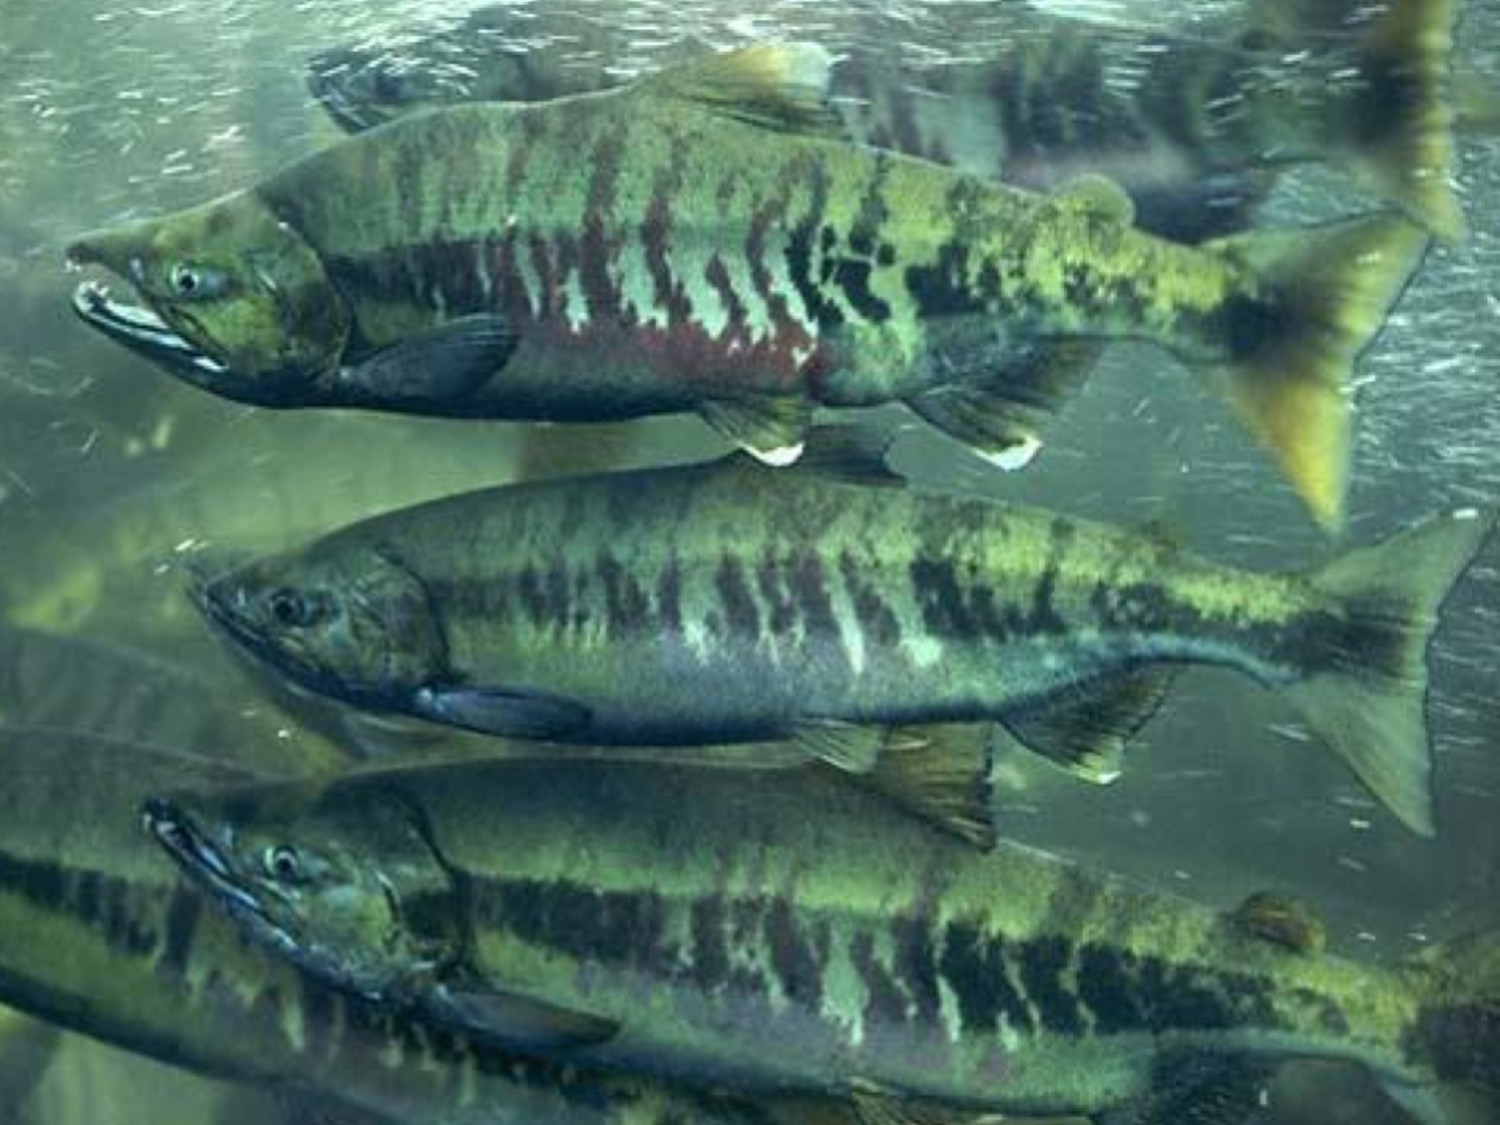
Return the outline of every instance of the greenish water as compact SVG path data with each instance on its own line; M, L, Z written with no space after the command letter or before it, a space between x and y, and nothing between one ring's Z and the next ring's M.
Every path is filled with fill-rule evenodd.
M452 10L438 3L274 3L252 0L122 5L99 0L9 1L0 7L0 604L6 626L130 647L186 675L228 716L215 737L270 744L277 769L329 758L329 728L281 711L207 635L183 595L185 561L215 552L279 546L376 511L512 478L540 461L560 468L576 456L626 465L692 458L722 448L696 420L655 420L540 452L524 426L260 412L190 391L90 332L72 317L62 247L80 231L190 205L241 185L342 135L305 91L304 66L314 50L356 42L398 48ZM1500 862L1500 554L1492 545L1450 604L1431 664L1440 836L1428 842L1402 832L1273 699L1221 674L1190 673L1132 753L1126 777L1106 790L1082 786L1019 753L1001 763L1002 832L1128 874L1154 885L1225 906L1266 887L1291 892L1315 906L1337 950L1394 959L1433 939L1494 922ZM999 478L930 433L914 428L895 451L898 464L923 480L1132 524L1160 521L1205 555L1253 568L1303 568L1332 550L1218 402L1192 388L1159 352L1121 344L1050 433L1047 453L1030 473ZM1471 134L1461 140L1456 172L1470 231L1461 245L1435 248L1362 366L1349 540L1370 541L1435 510L1500 501L1500 140ZM39 1125L121 1121L275 1120L275 1110L248 1092L219 1088L72 1040L13 1119ZM747 14L710 1L629 5L627 66L648 64L665 39L694 35L715 46L846 22L874 6L786 4ZM861 34L917 57L983 53L983 27L955 42L962 20L921 5L889 5ZM1308 168L1286 176L1260 221L1305 223L1352 209L1337 169ZM1500 3L1469 0L1462 13L1456 69L1492 80L1500 71ZM1203 7L1100 2L1070 8L1092 17L1194 28L1214 15ZM1387 1120L1342 1084L1286 1108L1282 1121ZM42 678L88 696L88 662L64 655ZM0 683L23 647L0 639ZM63 725L84 707L66 703L44 721ZM159 669L140 674L149 683L174 682Z

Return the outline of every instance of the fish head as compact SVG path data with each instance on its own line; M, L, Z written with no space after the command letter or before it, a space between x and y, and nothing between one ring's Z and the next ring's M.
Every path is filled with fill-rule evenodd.
M447 645L441 619L423 580L390 548L355 537L334 536L303 549L259 559L195 586L190 594L208 621L244 650L302 688L373 709L399 711L421 686L448 679Z
M87 323L115 341L156 362L176 376L222 397L266 407L291 407L323 404L334 386L353 322L349 306L331 281L317 252L290 224L279 219L258 195L248 191L187 211L85 235L67 249L70 265L99 265L131 285L142 304L134 305L113 299L108 289L95 281L84 282L74 293L73 310Z
M467 95L462 85L443 82L441 72L391 53L376 53L353 48L334 48L317 53L309 63L307 82L309 91L339 127L352 134L366 130L418 110L464 101Z
M281 783L152 797L143 808L145 828L193 881L232 917L249 938L329 985L376 999L393 1001L419 978L448 966L461 950L457 891L451 874L432 845L420 810L395 787L355 786L356 792L308 783Z

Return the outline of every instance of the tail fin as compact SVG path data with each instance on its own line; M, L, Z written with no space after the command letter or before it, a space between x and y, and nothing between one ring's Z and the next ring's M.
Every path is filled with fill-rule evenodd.
M1407 967L1416 982L1420 999L1418 1015L1408 1037L1441 1084L1475 1093L1491 1103L1500 1102L1500 930L1492 929L1435 946Z
M1434 518L1377 546L1351 551L1311 577L1314 585L1332 598L1328 622L1307 651L1307 674L1284 693L1311 729L1334 750L1401 821L1419 834L1434 834L1430 781L1431 761L1425 722L1425 699L1428 682L1426 655L1443 601L1496 527L1496 514L1467 511Z
M1394 203L1431 232L1447 240L1459 240L1465 231L1463 214L1452 185L1454 111L1448 99L1448 74L1454 14L1453 0L1392 0L1362 33L1359 58L1369 86L1359 94L1356 106L1356 151L1364 170L1384 197Z
M1354 361L1379 332L1386 316L1424 256L1429 240L1422 230L1393 214L1378 214L1307 230L1255 232L1209 243L1207 247L1247 260L1261 281L1260 294L1234 309L1227 331L1235 357L1228 368L1227 395L1255 437L1265 446L1319 522L1332 529L1340 525L1347 488L1351 441L1351 384Z

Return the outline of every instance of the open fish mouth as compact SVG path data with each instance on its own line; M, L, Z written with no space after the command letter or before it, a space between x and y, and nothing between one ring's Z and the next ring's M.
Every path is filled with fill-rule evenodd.
M79 285L73 295L71 304L74 311L83 321L120 344L196 382L222 377L228 372L227 367L202 351L174 330L157 314L144 306L128 304L114 299L108 287L101 282L90 280Z
M146 829L189 875L230 906L237 914L244 913L268 922L260 902L234 881L231 868L222 850L197 828L192 819L170 801L162 798L152 798L144 805L143 818Z
M259 899L241 886L235 879L226 855L212 839L198 828L191 816L168 799L157 797L146 800L142 813L144 826L191 880L222 904L233 919L256 937L287 953L297 952L298 944L291 934L272 919Z

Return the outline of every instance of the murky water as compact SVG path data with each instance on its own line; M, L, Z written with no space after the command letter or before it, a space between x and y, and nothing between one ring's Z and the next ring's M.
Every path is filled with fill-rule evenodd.
M15 629L129 649L160 665L133 674L167 694L196 693L224 719L205 738L267 744L259 760L281 770L333 760L340 721L284 711L207 635L183 594L187 561L281 545L376 511L571 464L570 449L619 465L688 459L723 448L695 419L655 419L546 449L521 424L421 421L335 413L270 413L211 398L181 385L87 330L71 314L62 247L81 231L190 205L236 187L342 136L306 90L305 65L314 51L349 44L399 48L456 15L449 4L238 0L120 4L100 0L12 1L0 8L0 610L0 682L27 682L41 718L0 703L3 721L85 726L94 665L67 649L46 658L11 637ZM1262 888L1290 892L1317 908L1337 949L1366 958L1398 958L1432 940L1494 922L1500 857L1500 548L1490 546L1449 605L1434 653L1430 706L1440 835L1430 842L1405 833L1276 702L1226 675L1191 672L1133 750L1125 778L1105 789L1082 786L1018 751L1001 763L1001 831L1192 897L1227 906ZM902 438L895 460L921 480L1126 523L1162 522L1199 552L1251 568L1304 568L1332 548L1217 400L1196 392L1158 351L1120 344L1052 431L1045 457L1029 473L999 477L921 428ZM1456 174L1469 229L1461 244L1435 247L1360 369L1356 461L1347 538L1369 542L1432 511L1500 501L1500 143L1479 130L1461 136ZM705 1L632 4L613 29L624 74L691 40L717 46L853 26L864 42L927 61L984 55L988 5L786 3L757 8ZM0 1119L47 1125L116 1121L274 1121L276 1109L244 1088L219 1088L71 1038L20 1108L0 1088ZM1364 206L1336 168L1309 167L1286 175L1258 221L1303 224ZM1468 0L1462 10L1455 71L1493 82L1500 73L1500 3ZM1152 23L1197 34L1234 12L1101 0L1062 9L1121 27ZM1283 1121L1386 1120L1344 1085L1283 1110ZM184 727L164 727L160 700L131 720L130 737L169 739ZM22 680L21 659L54 661ZM42 684L64 698L46 711Z

